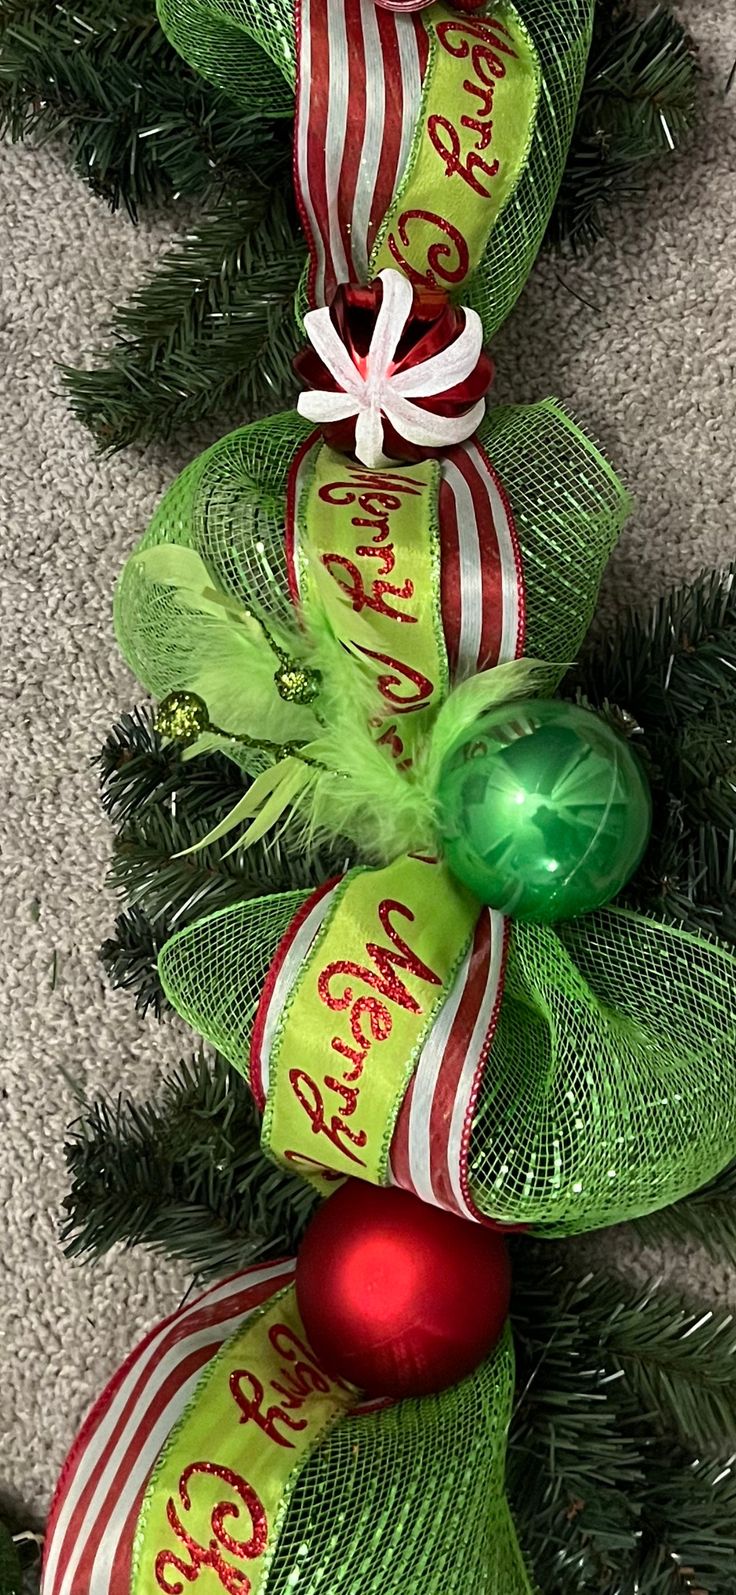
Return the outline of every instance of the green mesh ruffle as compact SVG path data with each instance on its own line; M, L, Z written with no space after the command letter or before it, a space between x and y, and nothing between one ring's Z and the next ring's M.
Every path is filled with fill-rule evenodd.
M629 1219L675 1202L709 1180L732 1158L736 1141L736 1094L733 1089L736 1023L733 1007L736 961L723 947L642 916L613 908L576 919L558 928L513 924L502 1004L474 1119L468 1165L473 1198L486 1216L549 1236L571 1235ZM179 1013L245 1074L248 1070L251 1027L267 970L288 924L309 893L294 892L228 908L182 931L166 944L158 962L164 988Z
M540 247L564 169L590 45L593 0L518 0L517 10L535 45L541 68L540 102L526 169L491 234L484 258L469 286L463 286L461 299L479 312L489 339L505 321L525 282ZM291 0L157 0L161 25L177 50L197 71L237 100L250 115L258 107L273 115L292 114L296 72L295 7Z
M526 594L526 654L565 666L574 660L593 616L601 576L628 510L628 497L608 462L552 399L534 405L494 409L486 419L478 434L509 495L521 548ZM242 427L222 439L187 467L163 498L137 551L155 544L170 543L194 548L204 561L216 585L247 607L262 608L273 620L294 621L288 587L284 541L288 473L297 450L312 429L292 412ZM186 606L175 589L151 582L132 558L122 572L115 599L115 623L119 645L130 667L153 695L160 698L175 690L195 690L199 663L212 646L216 621Z
M514 1357L509 1327L496 1351L473 1375L438 1395L399 1403L382 1411L346 1419L333 1429L310 1457L292 1492L268 1582L269 1595L287 1595L295 1587L303 1595L407 1595L410 1590L435 1595L529 1595L532 1587L524 1567L504 1491L506 1439L514 1387Z

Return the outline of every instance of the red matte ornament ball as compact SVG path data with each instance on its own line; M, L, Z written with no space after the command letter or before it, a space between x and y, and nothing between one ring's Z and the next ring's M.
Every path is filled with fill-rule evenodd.
M368 1395L402 1398L437 1392L470 1374L498 1342L508 1313L511 1279L505 1239L498 1233L433 1206L404 1191L350 1180L323 1204L307 1228L296 1263L296 1297L308 1339L327 1371L352 1383Z

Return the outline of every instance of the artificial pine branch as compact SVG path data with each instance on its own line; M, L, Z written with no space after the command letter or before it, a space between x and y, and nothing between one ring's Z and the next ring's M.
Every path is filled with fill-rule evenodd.
M246 189L288 160L289 127L260 115L250 115L197 77L176 54L157 23L154 0L137 0L132 10L125 0L84 0L75 8L50 0L0 0L0 128L14 139L42 140L63 133L75 168L114 209L123 203L134 220L141 208L181 194L212 196L222 184Z
M672 590L647 611L627 615L587 651L565 688L578 692L588 704L637 729L637 744L646 754L654 801L654 821L651 844L628 895L636 906L736 944L736 563L720 571L703 573L692 585Z
M736 1269L736 1161L730 1164L717 1177L688 1198L658 1212L636 1221L636 1227L645 1243L659 1244L665 1240L674 1245L683 1246L700 1245L721 1264Z
M643 18L634 6L615 0L598 0L595 13L594 36L568 159L548 232L548 241L557 247L568 245L578 252L591 247L604 231L604 213L613 201L638 187L642 166L656 157L677 149L696 119L696 48L672 12L659 4Z
M560 1264L558 1248L518 1242L515 1249L513 1318L519 1365L517 1397L509 1445L508 1485L521 1540L544 1595L594 1591L599 1595L693 1595L730 1595L736 1532L733 1518L722 1521L733 1497L734 1372L730 1318L692 1312L689 1304L656 1287L640 1295L619 1281L600 1276L570 1277L575 1246L568 1247Z
M158 973L158 957L167 938L166 928L154 925L140 906L133 906L116 916L113 936L104 940L98 952L112 988L128 990L134 994L136 1010L143 1015L151 1009L159 1019L167 1005Z
M316 1199L308 1184L269 1163L260 1150L258 1116L247 1083L220 1057L209 1058L202 1052L183 1062L165 1082L159 1102L139 1105L126 1099L99 1099L86 1107L69 1131L65 1152L72 1185L65 1201L62 1239L68 1256L99 1255L119 1241L129 1247L138 1243L187 1263L199 1279L223 1276L258 1260L292 1253Z
M115 316L110 329L115 340L90 370L65 368L63 375L76 416L93 431L101 447L113 451L129 444L169 438L183 428L224 411L243 419L288 405L297 389L291 362L300 342L294 315L294 298L305 259L291 205L278 186L284 171L275 167L270 190L261 185L240 196L223 197L219 207L165 257L159 269Z
M98 758L103 806L117 828L109 879L126 904L116 922L115 934L104 943L99 953L114 985L132 991L142 1012L151 1007L159 1015L168 1005L157 975L156 958L167 936L205 914L255 896L282 890L311 889L347 866L346 852L308 850L296 836L267 837L252 847L231 852L231 836L189 853L242 797L244 776L235 763L218 753L184 762L180 746L163 740L155 730L152 709L147 705L121 717L111 730Z
M146 806L184 806L187 815L207 819L219 806L232 805L242 793L242 774L233 762L218 753L184 763L181 746L164 738L156 731L154 709L147 703L121 715L111 728L96 760L99 770L101 804L112 823L121 828L138 818Z
M736 1560L736 1475L732 1450L719 1457L694 1458L669 1445L656 1445L647 1461L648 1488L642 1506L638 1552L623 1581L616 1583L603 1595L733 1595Z

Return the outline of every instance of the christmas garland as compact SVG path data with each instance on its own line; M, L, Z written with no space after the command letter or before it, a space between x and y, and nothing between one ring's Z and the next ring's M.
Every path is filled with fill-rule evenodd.
M485 413L492 366L484 347L520 293L547 225L569 144L591 34L590 0L525 0L478 6L344 0L161 0L163 25L186 59L244 103L289 107L296 89L294 180L310 258L299 301L307 347L295 363L305 388L296 412L238 429L193 463L168 493L120 579L115 616L122 652L160 704L158 726L195 760L224 751L243 777L243 795L204 840L247 849L287 828L347 859L344 869L315 886L235 903L170 937L158 961L171 1004L251 1080L267 1153L326 1195L294 1260L245 1269L160 1324L128 1359L91 1412L64 1467L48 1526L43 1595L179 1595L190 1584L235 1595L429 1591L529 1595L532 1588L505 1493L505 1450L515 1386L506 1231L560 1237L652 1213L700 1188L736 1151L736 1112L730 1087L735 959L726 946L620 904L649 841L651 803L643 765L606 719L553 696L591 620L601 574L627 512L627 494L596 446L555 401Z

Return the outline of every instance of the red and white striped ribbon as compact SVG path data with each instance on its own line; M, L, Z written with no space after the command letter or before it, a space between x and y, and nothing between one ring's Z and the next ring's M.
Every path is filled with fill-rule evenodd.
M426 1201L480 1222L482 1218L472 1196L468 1173L468 1155L473 1116L493 1038L502 995L509 922L498 912L482 908L473 941L451 989L426 1038L416 1068L400 1110L390 1149L391 1181Z
M156 1326L127 1359L88 1415L65 1464L50 1513L45 1549L42 1595L125 1595L130 1585L133 1541L147 1481L163 1445L192 1397L204 1366L262 1302L294 1278L294 1261L290 1260L247 1270L215 1286Z
M522 656L524 644L524 594L521 556L511 507L499 477L475 437L442 456L439 501L441 604L443 627L451 681L462 678Z
M339 879L326 883L310 896L292 921L278 948L267 975L252 1031L250 1054L250 1085L257 1104L264 1110L270 1079L270 1060L279 1021L303 965L314 943L320 928L330 909L339 884Z
M369 260L377 232L390 206L408 160L417 119L429 49L427 33L419 15L392 13L376 5L375 0L300 0L297 5L298 59L295 149L295 188L310 253L309 298L312 307L328 304L339 282L367 282Z
M522 560L511 506L500 479L478 440L474 438L443 455L440 461L441 476L439 493L440 605L450 679L460 679L523 655L525 624ZM286 552L291 597L296 605L301 599L300 579L303 561L301 500L310 477L313 450L322 446L319 433L309 437L297 452L289 474L286 522Z

